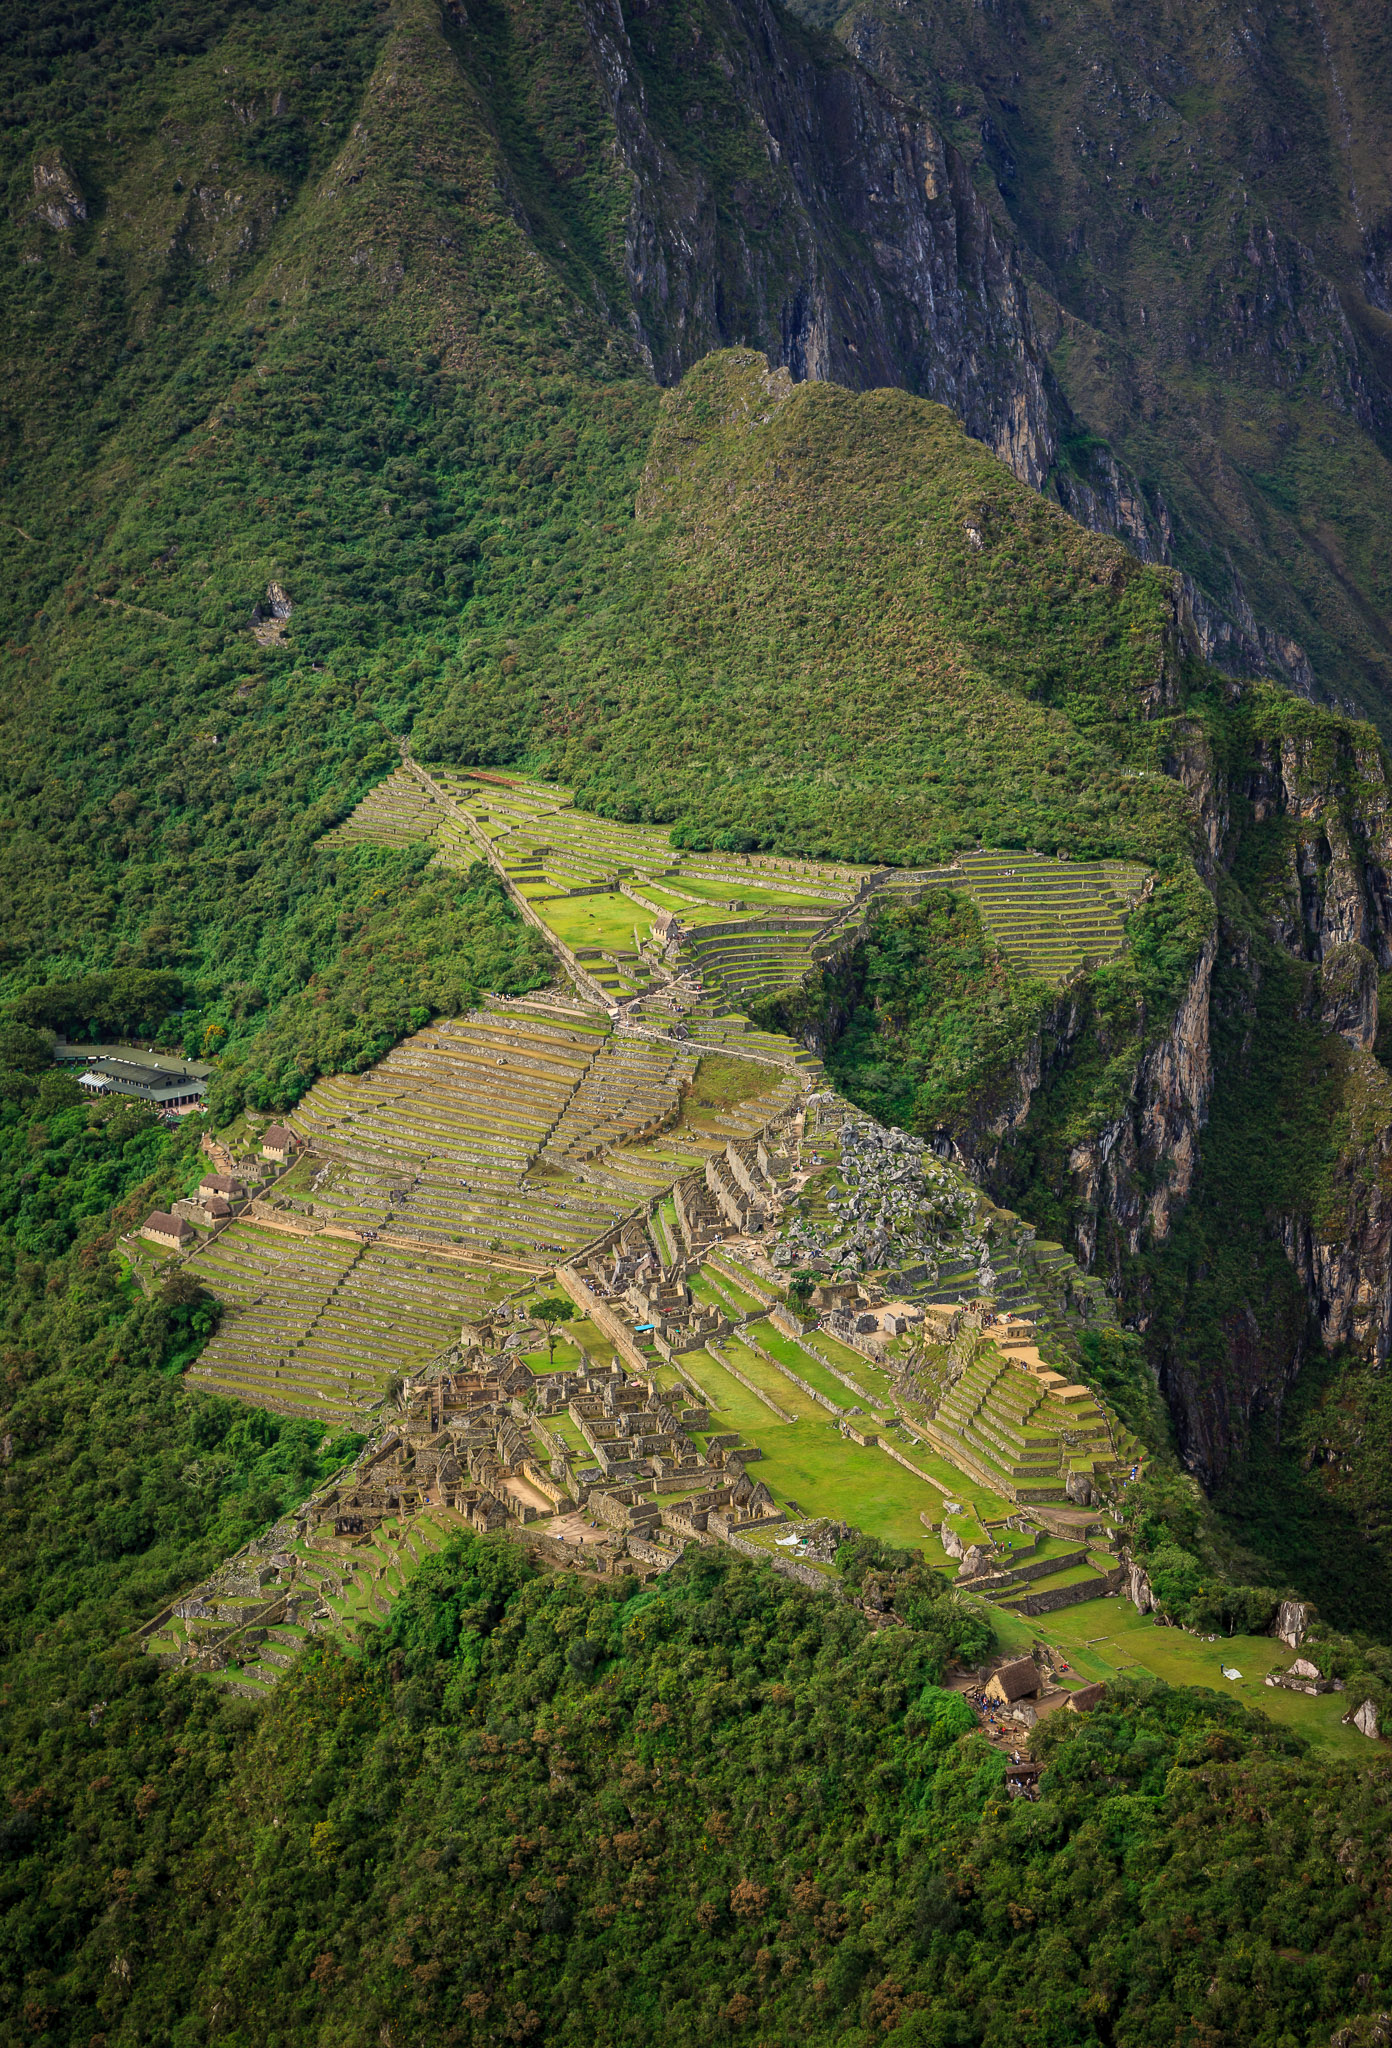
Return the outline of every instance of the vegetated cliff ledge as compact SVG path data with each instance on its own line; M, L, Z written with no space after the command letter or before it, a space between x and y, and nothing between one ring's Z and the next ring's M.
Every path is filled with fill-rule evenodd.
M1018 981L1002 999L1000 961L977 978L975 1001L996 1007L997 1023L970 1043L938 1017L933 1049L962 1070L959 1086L895 1080L927 1044L921 1019L903 1015L885 959L911 941L911 912L891 912L781 1020L824 1053L843 1087L928 1133L992 1192L1062 1238L1116 1290L1164 1388L1187 1465L1211 1487L1240 1459L1262 1415L1276 1417L1312 1345L1379 1367L1392 1352L1392 1078L1379 1055L1380 977L1392 967L1392 764L1369 728L1259 685L1197 694L1182 711L1147 728L1155 762L1185 785L1193 802L1195 863L1189 884L1210 906L1183 970L1166 989L1120 959L1057 988ZM1133 953L1150 944L1145 906L1132 916ZM924 942L916 964L931 979L943 966Z

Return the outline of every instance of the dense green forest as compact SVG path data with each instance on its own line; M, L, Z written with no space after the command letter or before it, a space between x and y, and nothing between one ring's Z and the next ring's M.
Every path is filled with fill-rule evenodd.
M890 1570L908 1626L875 1634L852 1608L719 1553L698 1552L655 1587L538 1572L507 1539L464 1539L422 1572L354 1656L327 1645L258 1709L141 1655L129 1630L353 1452L357 1442L190 1393L178 1370L211 1306L194 1288L134 1293L110 1257L110 1228L178 1184L191 1134L136 1108L41 1103L30 1038L7 1042L6 1100L32 1120L87 1119L82 1160L126 1200L102 1216L65 1205L74 1141L34 1147L34 1210L66 1234L39 1260L3 1225L6 1393L0 1591L5 1667L0 1763L5 1791L0 2033L16 2042L275 2041L814 2039L962 2044L1167 2043L1179 2037L1313 2044L1380 1997L1389 1794L1385 1770L1338 1767L1218 1695L1117 1684L1100 1714L1057 1717L1034 1741L1049 1770L1038 1805L1012 1802L966 1708L938 1687L948 1658L982 1654L981 1621L930 1572L871 1543L842 1558L847 1583ZM1215 1563L1197 1490L1162 1474L1132 1499L1133 1542L1171 1612L1211 1624ZM1134 1338L1089 1363L1137 1427L1164 1432ZM1325 1639L1351 1680L1380 1684L1386 1653Z
M259 1714L186 1678L160 1678L116 1652L76 1676L61 1711L11 1713L8 1930L11 2037L45 2041L218 2039L236 2043L737 2040L959 2044L1169 2043L1177 2039L1320 2043L1378 1980L1386 1918L1387 1776L1310 1762L1295 1739L1215 1695L1119 1684L1100 1713L1057 1717L1039 1744L1050 1790L1036 1806L1004 1796L1001 1758L983 1743L963 1702L937 1689L941 1652L933 1630L870 1633L854 1613L733 1559L699 1552L653 1589L532 1572L513 1545L467 1538L426 1568L356 1658L316 1651Z

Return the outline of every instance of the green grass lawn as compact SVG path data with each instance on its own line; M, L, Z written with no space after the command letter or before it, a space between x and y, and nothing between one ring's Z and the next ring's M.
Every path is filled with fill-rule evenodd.
M754 1062L723 1053L713 1052L702 1054L686 1098L688 1109L714 1111L727 1110L774 1091L779 1083L779 1075Z
M826 1412L776 1367L736 1340L727 1338L720 1348L745 1375L797 1420L818 1417Z
M724 1263L708 1257L705 1264L707 1270L718 1285L722 1287L741 1312L747 1315L756 1315L762 1312L763 1304L743 1288Z
M545 1376L551 1373L576 1372L583 1368L584 1360L580 1351L575 1345L558 1336L555 1344L553 1357L549 1357L545 1344L525 1354L524 1362L535 1376Z
M634 926L644 934L651 923L650 914L617 892L546 901L534 901L537 895L545 896L548 891L528 888L524 893L547 925L571 949L595 947L632 951L634 946Z
M824 1330L818 1329L815 1333L815 1343L841 1369L850 1374L872 1399L887 1406L891 1399L891 1382L888 1376L857 1352L828 1335Z
M1092 1567L1084 1563L1068 1567L1029 1582L1030 1592L1042 1592L1055 1590L1095 1578L1097 1574Z
M593 1454L584 1441L577 1426L568 1415L553 1415L545 1417L545 1425L549 1433L561 1441L580 1463L593 1463Z
M828 920L837 914L839 905L826 897L811 896L793 889L776 889L755 884L708 882L703 879L682 874L672 879L684 893L703 898L709 909L688 903L676 905L682 921L698 928L701 924L765 910L799 909L824 912ZM737 900L743 908L731 913L725 906Z
M853 1394L821 1364L798 1344L770 1326L766 1320L761 1320L751 1332L776 1360L786 1365L844 1410L855 1404Z
M838 1518L886 1541L921 1551L930 1563L954 1571L938 1539L930 1534L919 1518L922 1511L936 1521L941 1511L938 1495L875 1449L860 1447L840 1437L834 1421L825 1417L817 1421L805 1420L760 1439L766 1457L756 1469L781 1502L793 1498L808 1515Z
M736 1381L706 1350L691 1354L691 1372L711 1404L713 1428L719 1430L736 1429L762 1445L769 1434L787 1429L762 1401Z
M1016 1511L1014 1505L959 1471L952 1463L936 1454L926 1442L916 1445L904 1442L899 1446L912 1462L948 1489L948 1496L969 1506L985 1521L1002 1521Z
M659 1205L654 1217L658 1241L663 1253L665 1264L669 1266L675 1263L678 1236L674 1198L668 1195Z
M738 1256L731 1252L722 1251L706 1256L721 1272L728 1271L737 1282L747 1287L757 1286L767 1295L777 1301L786 1299L787 1287L785 1283L766 1274L752 1272Z
M730 1312L730 1304L709 1279L701 1271L688 1271L687 1283L695 1300L708 1307L714 1308L727 1316Z
M608 1364L614 1356L614 1347L593 1322L586 1318L577 1320L566 1326L568 1331L597 1364Z
M1366 1738L1340 1724L1351 1702L1347 1693L1311 1697L1264 1686L1263 1679L1268 1671L1287 1668L1294 1658L1285 1645L1271 1637L1237 1636L1210 1642L1174 1628L1157 1627L1152 1617L1140 1615L1126 1600L1116 1597L1099 1599L1029 1621L989 1609L1004 1648L1027 1647L1029 1641L1041 1639L1065 1651L1075 1676L1084 1681L1145 1672L1174 1685L1200 1686L1239 1697L1243 1705L1305 1735L1320 1748L1345 1757L1367 1760L1372 1752ZM1243 1676L1235 1683L1222 1677L1222 1665L1238 1669Z

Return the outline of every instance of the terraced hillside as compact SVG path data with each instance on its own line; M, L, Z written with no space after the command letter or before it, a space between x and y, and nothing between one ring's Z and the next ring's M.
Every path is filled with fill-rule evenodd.
M725 923L691 930L681 941L681 958L699 974L703 985L736 1003L790 988L800 981L814 964L813 944L828 931L825 918L791 916L750 919L734 927Z
M1125 943L1125 918L1144 869L1125 863L1076 864L1017 852L978 851L961 854L945 884L969 896L977 906L983 926L1012 962L1028 973L1060 980L1089 961L1098 962L1118 952Z
M396 846L440 834L446 816L436 798L416 779L400 771L370 790L343 824L323 836L322 845L351 844L361 841Z
M869 869L756 854L697 853L675 848L661 829L615 822L575 810L567 789L526 779L404 767L369 794L332 838L368 838L394 845L412 837L434 839L443 860L461 866L486 851L519 899L567 950L598 996L617 1002L657 997L670 982L658 960L690 977L694 988L733 1007L792 988L880 902L913 902L932 889L954 889L975 902L986 930L1019 969L1056 980L1115 953L1125 944L1125 918L1145 884L1146 869L1129 862L1077 863L1020 851L964 851L950 866L919 870Z
M853 930L878 895L901 899L948 886L969 893L1006 951L1028 970L1057 975L1124 942L1122 889L1134 895L1142 871L1111 872L1021 854L964 854L950 868L907 872L672 849L663 832L577 813L564 789L514 778L425 775L408 763L371 791L335 836L396 844L426 837L446 864L464 866L486 851L523 903L557 940L578 984L626 1007L620 1030L596 1003L559 994L504 1003L435 1023L401 1042L369 1073L320 1079L291 1117L304 1153L277 1185L270 1217L220 1233L194 1262L232 1311L199 1368L211 1385L280 1407L344 1420L374 1398L389 1376L431 1359L484 1301L574 1257L697 1170L724 1176L720 1155L788 1110L820 1073L820 1062L775 1033L752 1029L738 1002L799 981L817 956ZM988 1289L1004 1310L1046 1321L1047 1248L979 1241L969 1229L939 1245L921 1275L905 1249L903 1284L948 1304ZM686 1101L702 1057L715 1048L753 1063L751 1083L718 1112L689 1113ZM808 1189L790 1242L860 1244L825 1177ZM1111 1309L1098 1289L1075 1313L1104 1321ZM651 1238L661 1264L674 1255L660 1220ZM756 1350L750 1380L778 1368ZM861 1248L874 1265L887 1256L877 1240ZM608 943L583 946L588 920ZM862 1195L841 1189L859 1214Z
M1056 1505L1068 1501L1066 1482L1071 1474L1103 1478L1121 1469L1109 1422L1090 1391L1055 1374L1036 1374L988 1353L966 1364L942 1400L927 1429L932 1444L970 1476L1002 1498L1026 1506Z
M573 1255L733 1141L747 1139L794 1102L801 1080L760 1064L747 1069L752 1084L741 1099L718 1111L686 1105L702 1050L671 1039L612 1033L607 1018L592 1010L523 1001L436 1023L398 1046L370 1073L320 1081L290 1120L305 1147L258 1220L242 1219L215 1235L190 1263L230 1310L195 1372L221 1391L286 1411L347 1420L378 1395L391 1374L411 1373L440 1352L469 1317Z
M190 1261L191 1269L225 1304L224 1320L189 1376L221 1393L280 1412L313 1414L329 1423L359 1421L364 1405L379 1395L389 1376L417 1371L457 1336L461 1321L478 1315L505 1283L487 1270L386 1245L315 1234L299 1234L242 1220L222 1232Z
M328 1634L350 1637L357 1626L381 1619L420 1566L469 1525L463 1516L445 1505L434 1505L415 1515L386 1522L367 1539L352 1545L334 1536L330 1527L286 1538L282 1553L302 1590L290 1601L248 1579L240 1591L230 1589L213 1598L182 1601L145 1633L146 1649L159 1661L172 1666L231 1637L234 1655L247 1659L215 1674L217 1683L247 1698L263 1698L273 1689L312 1636Z
M605 1020L576 1011L573 1019L498 1009L440 1022L400 1044L368 1075L321 1080L300 1104L292 1121L319 1164L301 1168L303 1206L311 1214L355 1230L385 1230L481 1255L497 1253L545 1266L550 1255L586 1241L609 1223L609 1213L580 1182L552 1182L542 1195L527 1178L606 1038Z

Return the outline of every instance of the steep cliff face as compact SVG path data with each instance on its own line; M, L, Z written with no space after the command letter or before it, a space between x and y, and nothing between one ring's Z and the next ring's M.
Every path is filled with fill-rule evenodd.
M234 5L202 24L176 63L114 37L111 62L145 65L149 88L92 119L82 110L35 159L22 139L50 119L45 66L62 69L74 105L105 88L80 26L13 83L14 120L0 158L15 204L0 216L0 251L20 280L1 312L6 432L43 402L60 440L135 373L185 365L227 303L258 323L326 307L436 354L449 372L475 377L504 363L515 377L537 367L672 384L699 358L730 343L753 345L794 375L863 389L894 386L943 401L1026 482L1041 485L1055 461L1060 419L1010 233L978 197L968 161L928 116L769 0L647 0L622 8L617 0L396 0L375 9L357 0L338 26L295 24L264 36L256 8ZM40 401L32 343L43 334L46 380Z
M1392 1079L1379 1057L1380 970L1388 960L1389 761L1368 730L1265 688L1200 701L1151 727L1156 764L1186 788L1216 916L1178 997L1153 1016L1142 1002L1116 1003L1100 985L1072 984L1040 1009L1002 1069L984 1075L968 1111L943 1129L943 1141L999 1199L1020 1207L1108 1279L1144 1337L1190 1467L1210 1486L1233 1468L1265 1416L1276 1420L1313 1346L1379 1367L1392 1351ZM835 1005L832 1036L854 1000Z
M982 1111L954 1132L951 1150L968 1171L1004 1198L1021 1198L1020 1157L1051 1119L1049 1096L1067 1084L1081 1060L1103 1069L1124 1066L1128 1075L1109 1112L1100 1118L1070 1117L1047 1149L1067 1183L1055 1190L1069 1220L1071 1247L1085 1267L1103 1266L1113 1285L1121 1285L1125 1261L1147 1245L1163 1242L1192 1191L1214 1078L1209 1035L1210 990L1217 936L1203 943L1173 1015L1159 1030L1149 1029L1143 1012L1134 1012L1121 1024L1098 1016L1085 986L1066 992L1042 1014L1027 1043L982 1101Z
M1264 1412L1277 1417L1313 1343L1376 1367L1392 1352L1392 1081L1374 1052L1379 1026L1379 967L1388 960L1388 762L1365 729L1311 714L1285 719L1285 731L1239 720L1223 746L1195 722L1168 736L1170 764L1188 786L1210 842L1222 908L1210 992L1216 1115L1190 1179L1196 1206L1171 1250L1149 1258L1127 1281L1139 1322L1147 1329L1187 1460L1209 1485L1224 1476ZM1269 1261L1279 1247L1285 1278Z
M628 325L659 381L673 384L698 358L730 343L754 344L793 374L862 389L895 384L945 403L1025 480L1039 486L1052 464L1056 432L1038 344L1013 250L976 194L967 165L929 121L766 0L711 0L696 14L653 3L621 9L615 0L591 0L584 12L594 70L607 101L617 150L633 184L622 237Z
M1169 1028L1140 1058L1129 1102L1122 1115L1099 1133L1082 1138L1069 1154L1074 1200L1080 1215L1077 1237L1086 1264L1093 1264L1104 1227L1114 1274L1119 1274L1121 1258L1168 1239L1174 1219L1192 1192L1214 1079L1209 1034L1210 989L1217 944L1216 936L1205 943Z
M831 26L868 69L926 113L971 162L978 185L1023 252L1035 319L1077 428L1063 435L1050 486L1080 518L1115 531L1153 558L1173 561L1190 580L1205 653L1235 669L1277 674L1297 689L1363 707L1387 728L1392 700L1392 612L1379 566L1388 547L1392 436L1392 178L1385 143L1392 112L1388 12L1374 0L1220 0L1216 9L1170 0L1158 8L1100 11L1085 0L1060 0L1044 12L1019 0L797 0L800 11Z

